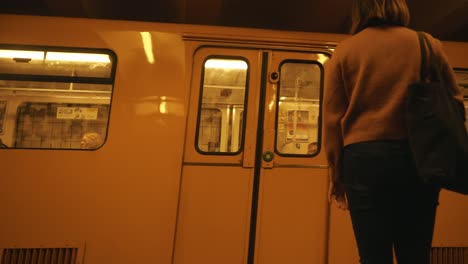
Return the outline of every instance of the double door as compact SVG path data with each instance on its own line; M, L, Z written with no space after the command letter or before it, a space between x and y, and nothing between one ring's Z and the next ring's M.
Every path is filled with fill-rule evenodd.
M326 161L321 148L321 98L323 86L324 64L329 58L328 50L306 51L271 50L216 47L202 47L195 52L193 64L187 130L174 251L174 263L179 264L228 264L325 263L327 258L329 226L329 208L327 200L328 181Z

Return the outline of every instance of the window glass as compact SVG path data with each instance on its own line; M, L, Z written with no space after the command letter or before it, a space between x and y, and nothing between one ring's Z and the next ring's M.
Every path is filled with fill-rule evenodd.
M457 82L461 87L463 89L465 100L465 106L466 120L465 125L468 131L468 69L454 69Z
M7 100L0 100L0 134L4 133L3 132L3 126L6 113Z
M276 150L279 154L290 155L312 155L318 153L319 115L319 103L321 88L321 68L317 63L305 62L287 61L280 66L280 76L276 140Z
M454 71L457 82L462 88L464 93L464 97L467 98L468 98L468 69L455 69Z
M5 74L35 75L46 76L79 77L95 77L110 78L112 70L112 59L111 54L92 52L81 52L49 50L45 49L4 49L0 48L0 73Z
M202 109L201 113L199 130L198 145L199 149L205 152L219 152L221 131L221 111L218 109Z
M31 103L27 102L21 104L18 108L15 141L15 146L19 148L30 148L77 149L81 148L96 149L102 145L102 135L106 135L107 124L107 120L109 113L109 105L85 104L49 103Z
M465 126L468 132L468 100L465 100L465 112L466 116L465 121Z
M56 149L99 149L106 139L115 69L115 55L110 51L87 49L70 49L47 47L14 48L10 45L6 47L0 46L0 137L4 147L13 148Z
M246 98L246 86L248 65L243 59L223 58L209 58L204 64L201 103L198 121L197 138L197 150L203 153L235 153L239 152L242 144L243 136L244 109Z

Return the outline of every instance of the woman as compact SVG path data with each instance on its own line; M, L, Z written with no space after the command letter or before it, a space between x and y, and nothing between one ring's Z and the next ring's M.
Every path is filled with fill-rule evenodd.
M408 84L419 82L421 60L419 43L417 33L407 28L409 21L409 12L405 0L358 0L353 4L351 33L354 35L342 42L336 49L331 60L326 64L325 89L323 106L324 124L324 145L331 171L330 200L336 202L340 208L349 208L361 263L374 263L383 264L392 263L392 248L399 263L428 264L439 192L438 188L424 184L417 176L407 140L407 129L405 123L405 103ZM451 90L456 100L463 104L462 90L457 86L453 72L443 52L439 41L426 34L441 66L442 75L447 88Z

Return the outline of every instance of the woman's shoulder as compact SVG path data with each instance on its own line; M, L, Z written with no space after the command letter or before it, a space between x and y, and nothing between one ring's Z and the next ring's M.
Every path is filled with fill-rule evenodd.
M429 42L431 45L432 43L432 47L439 48L441 47L441 41L437 38L433 36L429 33L422 31L421 31L426 38Z
M430 46L430 49L432 49L433 53L436 57L441 58L444 56L443 46L441 41L440 40L429 33L422 31L421 31L428 42Z
M381 27L370 27L363 30L345 39L337 46L336 50L340 51L341 50L360 48L367 46L371 46L377 43L379 43L385 40L393 39L395 40L404 41L412 39L416 40L416 31L402 26L383 26ZM381 39L382 41L376 41Z

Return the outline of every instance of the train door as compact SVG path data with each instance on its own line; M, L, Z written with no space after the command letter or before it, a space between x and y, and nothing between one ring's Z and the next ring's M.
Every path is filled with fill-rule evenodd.
M323 79L323 64L328 58L327 52L301 52L270 50L203 47L196 51L194 58L186 140L174 256L174 263L179 264L197 263L214 264L246 263L250 264L303 263L326 263L328 217L327 190L327 170L324 157L320 150L320 102Z
M327 182L327 171L323 155L319 154L321 141L320 102L323 79L323 64L328 58L324 53L316 53L271 52L269 69L267 75L263 124L264 135L260 168L255 257L255 263L325 263L328 225Z

